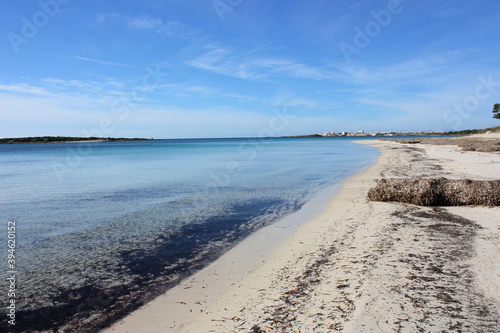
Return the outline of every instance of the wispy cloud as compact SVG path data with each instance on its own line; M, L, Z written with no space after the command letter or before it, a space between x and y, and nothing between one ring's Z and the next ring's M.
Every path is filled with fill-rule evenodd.
M316 100L306 98L298 96L294 93L286 92L282 92L275 96L271 103L272 106L276 106L285 105L292 107L308 108L312 109L316 109L320 107L320 103Z
M364 63L356 63L349 65L338 66L339 71L343 72L342 80L347 83L366 85L378 84L377 89L382 89L384 85L406 85L414 83L436 84L444 81L449 78L450 74L449 69L462 63L462 73L468 70L468 67L464 61L465 55L458 51L453 50L448 52L410 58L388 64L380 64L376 65Z
M4 91L17 93L34 95L43 96L50 96L54 95L45 89L46 88L34 86L25 83L22 83L18 84L4 85L0 84L0 91Z
M356 8L361 6L364 4L361 2L357 2L353 3L347 7L348 10Z
M147 15L142 15L142 16L130 19L127 23L128 26L132 28L143 29L149 29L157 27L161 25L163 21L159 18L153 18Z
M221 45L207 45L209 51L197 57L187 60L186 64L192 67L209 71L217 74L244 79L257 80L264 80L274 76L282 75L302 79L323 80L335 77L331 72L322 68L318 68L281 57L263 56L242 53L241 55L236 54L231 50Z
M156 86L155 89L159 91L165 95L169 95L177 97L211 97L216 96L221 94L216 88L205 86L199 84L188 82L184 83L176 83L164 84Z
M143 30L144 32L162 34L183 39L194 40L202 39L199 31L187 25L175 20L165 20L161 18L148 15L147 14L138 16L129 16L116 13L100 13L96 15L95 20L98 24L119 22L121 24L125 24L128 28L138 30Z
M186 82L182 82L158 85L155 89L160 92L164 96L173 96L182 99L186 99L193 100L199 98L214 98L218 99L227 97L228 98L243 102L248 102L262 100L254 96L235 92L227 88L221 89L215 86L207 86L196 82L188 81Z
M304 79L320 80L331 79L334 77L332 73L324 68L320 68L311 66L297 62L296 61L282 58L266 58L262 59L258 59L255 65L260 66L271 71L272 73L279 74L284 74L292 77Z
M99 92L104 90L106 83L102 82L98 82L85 80L66 80L54 78L45 78L40 81L47 87L49 87L53 90L60 92L67 91L71 89L77 88L81 92L85 92L94 93Z
M454 8L445 8L447 9L442 9L444 10L434 12L433 15L437 17L442 17L442 18L446 17L459 16L465 15L470 13L470 8L464 8L460 9Z
M123 18L122 17L120 14L114 12L112 13L98 13L95 18L98 23L102 23L107 22L114 21L118 20Z
M116 88L120 88L112 78L106 78L101 81L83 80L67 80L56 78L43 78L38 80L34 80L24 79L32 82L28 83L26 82L20 83L4 84L0 84L0 91L14 95L21 95L28 99L32 98L43 97L57 98L62 100L68 98L76 98L80 100L85 100L94 101L109 98L109 96L118 94Z
M128 68L128 66L123 64L106 61L102 60L84 57L78 56L73 56L73 58L80 60L97 63L106 65L123 67Z
M155 32L161 34L184 39L196 39L197 33L191 29L187 26L177 21L167 21L156 27Z

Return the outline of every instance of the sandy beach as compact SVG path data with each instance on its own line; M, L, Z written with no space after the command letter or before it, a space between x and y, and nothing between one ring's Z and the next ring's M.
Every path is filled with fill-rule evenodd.
M452 179L495 180L500 176L500 152L464 151L457 146L370 140L358 143L379 147L381 154L376 164L343 183L332 198L321 198L310 204L323 207L320 213L312 214L316 207L309 207L253 234L209 266L104 331L111 332L336 332L500 332L500 207L472 206L450 207L424 207L400 203L367 201L367 192L381 178L424 177L444 177ZM499 133L475 138L500 139Z

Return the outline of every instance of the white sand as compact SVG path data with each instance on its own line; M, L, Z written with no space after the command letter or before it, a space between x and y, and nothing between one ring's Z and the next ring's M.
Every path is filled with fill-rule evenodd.
M348 180L320 214L311 219L306 210L255 233L211 265L109 328L105 332L329 332L335 331L354 332L477 331L500 332L500 208L472 207L430 208L394 203L367 202L366 193L379 177L444 176L450 178L497 179L500 172L500 153L463 152L452 146L404 145L391 142L364 141L381 149L382 155L374 166Z

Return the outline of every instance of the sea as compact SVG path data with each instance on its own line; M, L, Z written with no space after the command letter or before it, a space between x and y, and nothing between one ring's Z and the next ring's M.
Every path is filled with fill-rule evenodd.
M379 151L372 147L353 143L351 138L261 138L195 139L0 145L0 194L1 256L0 268L2 331L17 332L96 332L151 300L216 259L251 233L297 211L319 191L337 184L374 163Z

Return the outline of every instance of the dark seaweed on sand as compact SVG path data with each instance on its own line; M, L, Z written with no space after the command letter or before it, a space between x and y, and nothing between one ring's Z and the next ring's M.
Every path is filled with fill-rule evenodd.
M465 137L453 137L451 138L422 138L400 139L382 139L380 140L395 141L404 144L420 144L443 145L455 145L460 147L464 151L491 152L500 152L500 140L493 138L494 139L487 138Z
M378 181L376 186L368 191L368 199L372 201L395 202L400 202L423 206L456 206L473 205L496 206L500 206L500 180L452 180L441 177L439 178L411 179L383 179Z

